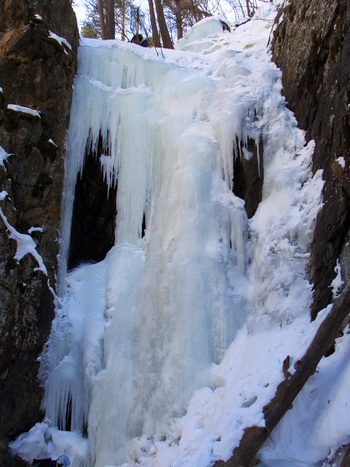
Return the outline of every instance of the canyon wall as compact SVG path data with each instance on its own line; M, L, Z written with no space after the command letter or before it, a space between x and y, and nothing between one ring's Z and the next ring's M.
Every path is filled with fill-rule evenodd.
M314 288L314 301L311 313L314 318L319 311L332 301L332 289L330 285L336 274L334 270L338 258L341 265L343 281L346 285L349 279L350 175L350 64L349 58L350 48L349 24L350 20L350 8L347 0L292 0L283 4L276 21L272 44L273 59L282 71L284 92L289 108L294 112L300 127L306 130L307 140L314 139L316 144L313 160L313 170L323 169L324 187L324 205L317 219L311 255L310 273Z
M37 376L39 364L38 358L48 337L53 316L55 277L58 248L58 232L60 221L60 210L64 171L65 139L72 93L72 85L76 70L76 57L79 38L75 15L68 0L5 0L0 3L0 204L1 211L0 228L0 465L8 465L7 452L8 442L42 418L40 407L42 392Z

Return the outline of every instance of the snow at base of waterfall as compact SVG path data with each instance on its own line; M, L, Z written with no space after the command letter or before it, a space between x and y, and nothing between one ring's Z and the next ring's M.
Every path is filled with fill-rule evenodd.
M291 374L331 307L322 311L313 323L308 316L313 293L306 274L314 223L322 202L322 173L311 174L312 142L305 146L304 137L281 95L281 73L272 62L267 45L276 12L273 4L263 4L254 19L229 32L222 32L219 20L203 20L172 50L147 49L117 41L82 40L67 143L68 154L62 232L62 259L67 257L75 180L83 166L86 141L96 142L101 134L108 137L110 156L100 156L107 184L113 185L118 177L116 244L101 263L84 265L61 277L63 292L48 345L42 357L41 376L46 386L44 405L46 419L11 444L11 450L30 462L35 457L56 457L65 452L75 467L104 466L204 467L229 458L247 426L264 426L263 408L272 398L283 377L283 361L289 356ZM318 466L340 446L350 441L350 408L347 401L350 388L350 337L346 329L333 354L324 359L258 455L263 466ZM262 200L254 216L248 221L243 202L232 193L234 141L245 143L248 137L263 144L264 187ZM70 408L72 432L65 431L68 404ZM147 223L146 236L140 235L144 215ZM336 287L342 282L338 265ZM88 440L82 435L88 425Z

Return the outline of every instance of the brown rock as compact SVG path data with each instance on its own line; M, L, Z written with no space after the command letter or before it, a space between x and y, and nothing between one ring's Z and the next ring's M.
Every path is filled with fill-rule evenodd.
M6 0L0 3L0 85L3 89L0 98L0 146L12 156L5 162L6 171L0 166L0 190L8 192L8 197L0 203L0 207L10 225L20 233L27 234L30 227L39 227L44 230L31 233L48 272L48 278L43 272L34 270L39 265L29 253L18 262L14 258L16 251L16 240L10 239L4 223L0 217L0 441L0 465L10 465L11 461L7 456L7 443L41 419L40 404L43 391L37 378L39 356L50 330L53 313L53 297L47 285L55 286L56 257L58 252L57 238L59 225L65 149L64 144L69 118L73 79L76 71L76 55L78 43L78 33L75 16L69 0ZM64 50L48 39L50 31L65 38L73 50ZM17 112L7 108L10 103L40 111L40 117L34 117L25 112Z
M330 285L335 276L334 268L338 257L342 256L350 225L350 111L348 106L350 95L350 67L349 63L350 43L350 14L349 5L346 0L312 0L308 2L301 0L292 0L279 14L277 21L284 16L275 31L272 47L274 59L283 72L283 80L284 92L289 106L294 113L301 127L306 130L308 140L315 139L316 147L313 159L313 170L323 169L324 187L324 206L318 216L312 247L312 255L310 269L311 279L314 285L314 301L312 311L313 317L332 300ZM344 169L336 160L343 156L345 163Z

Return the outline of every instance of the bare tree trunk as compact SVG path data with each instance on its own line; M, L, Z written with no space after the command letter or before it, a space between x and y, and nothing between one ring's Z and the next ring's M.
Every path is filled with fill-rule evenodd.
M115 39L115 30L114 9L114 0L106 0L106 22L105 37L102 38L104 39Z
M254 457L269 436L274 427L277 425L285 413L290 409L295 398L303 387L309 377L315 373L318 363L325 354L332 346L343 322L350 312L350 285L348 285L336 302L335 302L332 309L320 326L313 340L303 358L295 364L295 371L292 375L288 372L289 364L289 355L285 360L283 366L285 378L278 387L275 395L271 402L264 407L265 427L261 427L253 426L246 429L238 447L234 449L232 457L227 462L219 461L215 464L215 467L238 467L254 465Z
M247 13L248 17L251 17L250 9L249 0L246 0L246 5Z
M139 7L137 7L137 11L136 24L136 33L138 36L140 27L140 22Z
M182 38L183 36L182 16L181 5L181 0L174 0L176 7L176 22L177 34L177 38L178 40Z
M98 0L98 4L99 12L100 23L102 39L105 39L106 31L105 17L104 13L104 9L103 0Z
M114 8L114 0L98 0L98 5L100 22L102 39L104 40L109 39L115 39L115 31Z
M126 36L125 33L125 19L126 13L125 0L123 0L122 3L122 41L125 41Z
M150 17L152 29L153 43L154 47L160 47L161 45L160 39L157 26L154 9L153 2L153 0L148 0L149 5Z
M254 5L252 5L250 4L250 0L246 0L247 15L251 18L254 14Z
M173 49L173 46L169 33L166 23L164 15L163 5L161 0L155 0L156 10L157 14L158 22L163 43L163 46L166 48Z

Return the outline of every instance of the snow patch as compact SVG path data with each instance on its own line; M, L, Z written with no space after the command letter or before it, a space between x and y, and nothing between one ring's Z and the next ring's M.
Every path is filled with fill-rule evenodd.
M13 455L18 455L30 464L32 464L34 458L41 459L56 459L63 454L67 455L70 460L72 465L73 461L77 456L81 461L80 466L88 465L89 460L89 448L88 441L81 438L77 433L60 431L56 428L51 426L49 421L47 420L41 423L37 423L27 434L19 436L15 442L11 443L10 449ZM38 446L34 455L33 453L33 445Z
M50 138L48 141L50 144L57 148L58 148L58 147L52 139Z
M16 112L25 114L30 115L34 117L41 118L40 112L36 110L30 109L32 108L25 107L18 105L12 104L8 104L7 107L8 109Z
M7 158L11 156L13 154L8 154L0 145L0 166L1 164L4 168L4 162Z
M344 168L345 168L345 160L343 156L339 157L336 160L341 167Z
M39 227L32 227L28 230L28 234L30 234L34 232L39 232L43 233L44 231L44 229Z
M37 262L39 266L33 270L35 271L40 270L47 276L47 270L42 258L36 250L36 245L34 241L30 235L20 233L9 224L6 217L3 213L2 209L0 207L0 214L7 229L9 237L17 242L17 249L14 258L19 262L22 258L28 254L32 255Z
M335 267L334 270L336 272L336 276L333 280L330 286L332 289L332 293L333 299L334 299L338 298L341 293L343 289L344 283L343 278L342 280L341 265L339 259L337 259L337 262Z
M49 37L53 39L62 47L63 47L63 45L70 50L72 50L72 46L69 43L65 38L59 36L53 32L49 30Z

